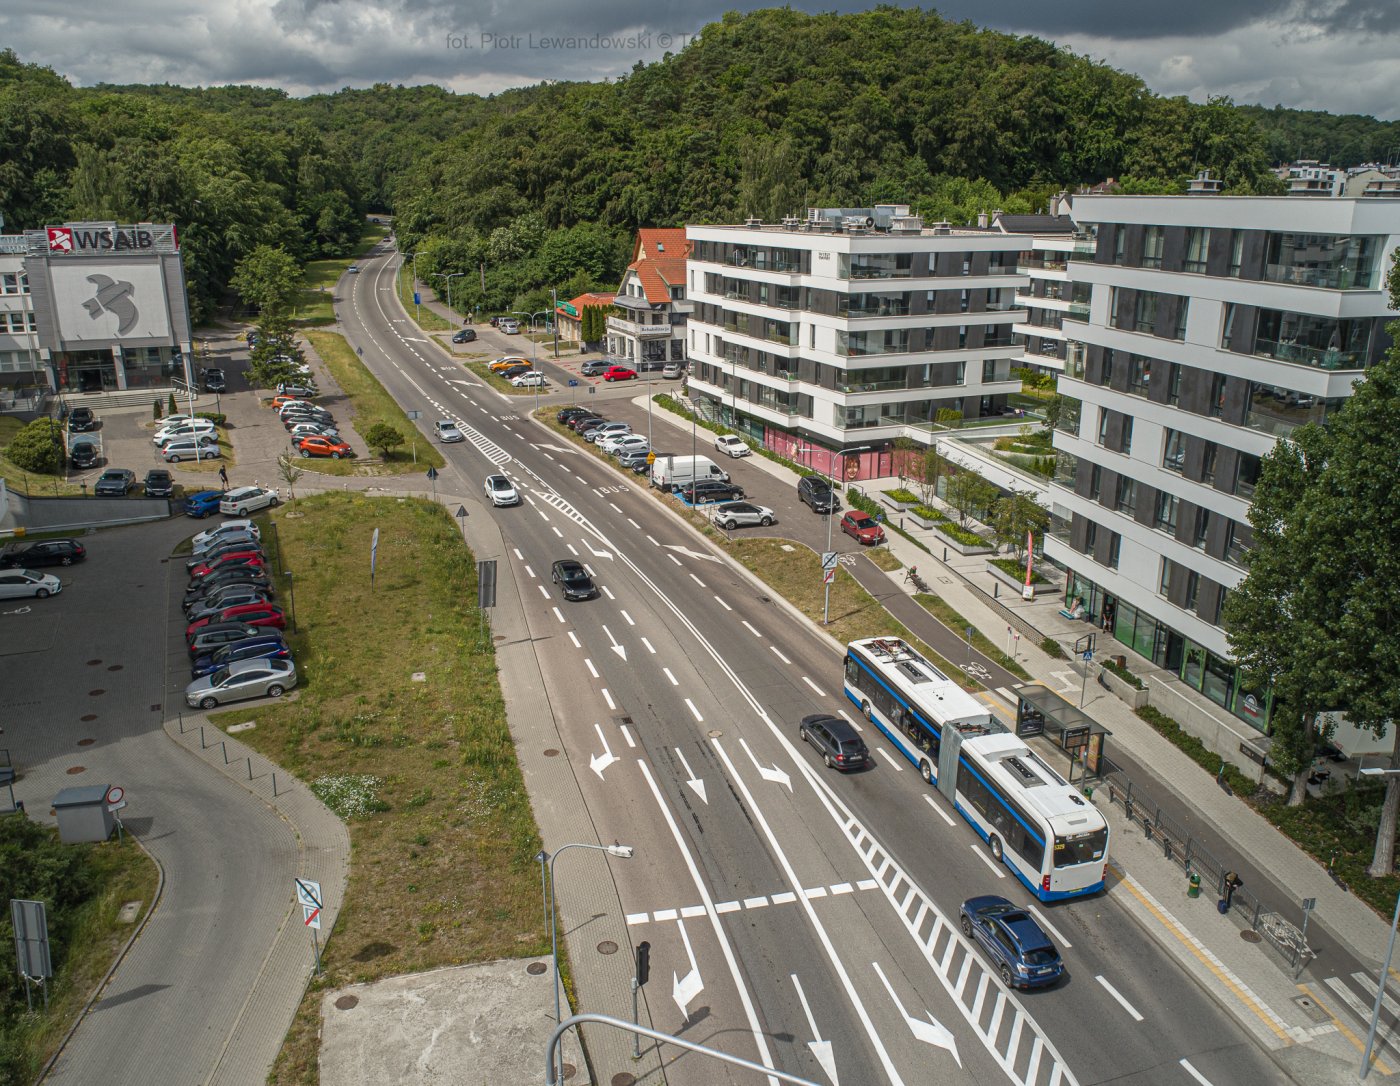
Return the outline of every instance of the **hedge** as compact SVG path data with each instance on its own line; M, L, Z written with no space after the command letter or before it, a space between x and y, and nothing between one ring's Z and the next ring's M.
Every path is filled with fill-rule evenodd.
M952 523L945 518L944 522L938 524L937 530L957 542L970 546L985 546L989 545L988 541L976 533Z
M1101 662L1103 668L1109 671L1123 681L1139 690L1144 688L1142 681L1125 667L1121 667L1109 657L1105 657Z

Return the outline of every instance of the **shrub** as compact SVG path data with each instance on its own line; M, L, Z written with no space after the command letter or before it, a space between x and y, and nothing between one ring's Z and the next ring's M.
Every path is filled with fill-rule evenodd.
M161 402L158 398L153 401L153 419L158 420L162 418L162 406Z
M1014 558L990 558L990 563L1008 575L1024 583L1025 563ZM1032 569L1032 585L1051 583L1038 572Z
M63 427L55 420L48 418L39 418L32 421L19 431L5 451L9 459L24 471L47 474L58 474L63 470L65 459Z
M864 495L856 487L849 487L846 493L846 501L848 506L874 516L882 512L881 508L877 502Z
M987 540L971 530L953 524L945 520L936 526L936 530L956 542L969 546L982 546L987 545Z
M1185 753L1202 768L1213 774L1219 773L1224 762L1224 779L1238 795L1248 796L1256 790L1257 784L1219 755L1208 750L1200 740L1184 731L1179 724L1150 705L1135 709L1136 714Z
M1057 659L1063 659L1067 658L1066 654L1063 649L1057 641L1050 637L1044 637L1039 644L1041 650L1051 657Z
M170 392L168 400L168 414L173 415L178 413L177 401L173 392Z
M940 512L928 506L921 504L912 506L908 511L914 515L926 520L936 523L942 523L947 521L946 516Z
M909 490L901 487L884 491L885 494L895 501L905 503L913 504L919 502L918 496Z
M196 413L195 417L208 420L214 422L216 426L222 427L226 426L227 413L202 411Z
M385 460L389 457L392 449L404 443L404 437L397 429L387 423L379 422L370 427L364 436L367 444L380 450Z
M1101 662L1103 668L1109 671L1123 681L1139 690L1143 689L1143 682L1125 667L1121 667L1110 658L1105 657Z

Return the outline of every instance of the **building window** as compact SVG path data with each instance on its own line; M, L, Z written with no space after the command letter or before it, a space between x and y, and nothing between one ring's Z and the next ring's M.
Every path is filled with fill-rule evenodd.
M1205 617L1208 622L1218 627L1222 625L1224 607L1229 593L1228 589L1222 587L1218 595L1211 615Z
M1209 247L1210 230L1206 227L1190 227L1187 232L1186 249L1183 268L1187 273L1204 274L1207 269L1207 258Z
M970 257L964 257L962 264L962 270L961 274L964 276L970 275L971 269L971 261Z
M1183 367L1177 363L1170 364L1167 386L1167 404L1174 406L1179 405Z
M1235 565L1243 567L1245 563L1245 557L1248 549L1241 540L1243 533L1240 525L1231 520L1227 525L1226 534L1225 556L1227 561Z
M957 385L961 385L965 384L966 378L966 361L960 361L955 364L952 384Z
M809 348L815 348L815 325L809 325Z
M1209 414L1213 417L1221 418L1224 414L1224 408L1226 381L1226 376L1222 374L1213 374L1212 379L1209 400Z
M1137 481L1127 476L1120 476L1118 480L1118 486L1115 506L1117 511L1130 515L1135 515L1137 495Z
M1113 264L1122 265L1124 261L1124 253L1126 230L1125 224L1115 224L1113 228Z
M1252 498L1255 492L1260 470L1260 457L1242 452L1239 457L1234 493L1239 497Z
M982 383L990 383L998 380L997 369L998 359L984 359L982 365Z
M1090 478L1090 488L1089 497L1096 502L1100 500L1102 487L1102 470L1100 465L1095 464L1092 467Z
M1154 292L1141 292L1136 296L1133 323L1133 330L1140 333L1153 334L1156 328L1160 296Z
M1100 407L1098 410L1099 414L1099 421L1097 443L1101 446L1106 447L1107 439L1108 413L1108 409Z
M967 312L969 308L969 291L965 289L960 292L960 311Z
M1201 482L1214 485L1218 452L1218 446L1212 442L1207 442L1204 447L1203 454Z
M1233 329L1237 308L1234 303L1228 303L1225 308L1220 339L1221 350L1232 350Z
M1175 326L1171 337L1178 341L1184 341L1186 337L1186 331L1189 313L1189 298L1180 297Z
M1088 554L1092 554L1095 548L1098 529L1098 525L1094 520L1089 520L1086 527L1084 553Z
M1110 569L1117 569L1119 565L1120 554L1121 550L1121 536L1117 533L1111 533L1107 565Z
M1242 271L1242 255L1244 239L1244 230L1232 230L1231 235L1231 251L1228 272L1229 277L1240 278Z
M1163 557L1160 562L1160 570L1158 594L1164 597L1168 596L1174 563L1169 559Z
M1162 260L1164 245L1164 229L1160 226L1147 226L1145 230L1141 266L1147 268L1161 268Z
M0 278L0 294L6 295L29 294L27 275L23 273L4 273Z
M1193 536L1193 546L1201 550L1205 547L1210 525L1211 517L1210 511L1203 507L1197 507Z
M1196 609L1199 592L1200 574L1193 570L1188 572L1186 584L1186 597L1183 605L1184 609L1192 611Z
M1115 355L1113 350L1109 348L1105 348L1102 355L1101 372L1101 377L1099 382L1102 386L1107 387L1111 385L1115 359Z
M1144 356L1132 355L1129 362L1129 376L1127 390L1129 394L1146 397L1148 393L1152 360Z
M1165 469L1181 475L1184 469L1185 445L1185 436L1182 432L1171 429L1166 429L1165 434L1163 458L1161 466Z
M1154 518L1154 528L1174 536L1177 528L1179 505L1179 499L1174 495L1164 492L1159 492Z

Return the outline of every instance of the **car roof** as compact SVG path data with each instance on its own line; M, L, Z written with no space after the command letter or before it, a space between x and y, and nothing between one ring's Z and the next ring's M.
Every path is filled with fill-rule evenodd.
M803 718L802 723L809 727L819 723L825 726L830 732L833 738L839 741L856 740L861 739L852 725L842 718L825 714L814 714Z
M572 559L563 559L555 562L554 565L560 572L578 572L586 575L587 572L581 563Z
M292 666L291 661L279 660L249 660L233 661L225 665L232 675L244 672L263 669L270 667L274 670L290 670Z
M236 497L251 496L261 492L261 488L253 486L245 486L228 491L224 495L225 500L232 499Z

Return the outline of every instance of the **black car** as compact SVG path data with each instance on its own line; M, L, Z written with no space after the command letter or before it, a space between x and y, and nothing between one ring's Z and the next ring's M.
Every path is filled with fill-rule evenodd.
M570 420L590 416L594 413L586 408L574 405L561 409L556 416L556 421L561 424L567 424Z
M173 490L173 477L169 471L162 469L152 469L147 472L144 482L144 490L147 497L170 497Z
M582 432L591 425L595 423L600 425L607 420L602 416L590 411L572 418L565 424L577 433Z
M68 566L85 559L85 548L75 539L53 539L28 543L12 544L0 552L0 568L30 568L48 565Z
M192 634L187 634L187 642L191 658L214 651L217 647L254 637L265 632L264 628L241 622L229 622L227 623L212 623L198 629Z
M455 333L452 338L453 344L459 344L472 342L476 340L476 332L470 328L464 328Z
M80 470L90 469L96 467L99 459L96 445L88 440L73 444L69 454L70 464L72 468Z
M827 767L845 770L864 767L869 761L868 749L851 724L841 718L827 715L812 715L803 718L799 726L799 737L817 749Z
M215 575L209 579L192 586L186 591L183 604L187 606L192 602L206 598L223 589L235 585L257 587L265 589L269 587L268 579L263 575L245 568L225 574Z
M225 554L251 552L261 555L265 554L258 540L246 535L239 535L221 540L204 553L186 560L186 572L192 574L196 568L212 563Z
M580 562L572 560L560 560L553 563L552 570L552 581L560 586L565 600L584 600L596 597L599 593L587 571Z
M510 379L531 371L530 365L521 364L511 366L499 371L498 375L506 379Z
M798 484L798 499L806 504L817 514L832 514L841 508L839 500L828 481L820 476L812 475L801 478Z
M745 495L741 487L736 484L719 480L699 480L681 488L680 493L683 498L690 503L696 505L713 502L743 499Z
M77 407L69 414L68 419L69 430L74 433L91 431L96 428L97 418L89 407Z
M205 391L223 393L226 389L226 376L223 370L218 368L204 369L202 376Z
M134 472L128 469L108 469L99 477L94 486L94 496L113 496L124 497L136 485L136 478Z

